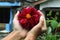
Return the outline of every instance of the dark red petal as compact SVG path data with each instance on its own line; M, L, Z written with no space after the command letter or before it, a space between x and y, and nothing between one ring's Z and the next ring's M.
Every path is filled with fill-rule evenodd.
M21 15L24 16L28 13L26 11L28 10L25 8L21 11Z
M32 18L29 20L28 20L31 26L29 27L33 27L34 25L34 20L32 20Z
M21 19L20 22L22 24L26 24L27 23L27 19Z
M35 19L33 19L36 25L38 23L40 16L36 14L37 15L33 15L33 18Z
M31 13L32 9L33 8L30 7L26 8L28 10L25 12L30 13Z
M29 30L30 30L30 23L26 23L28 24L24 27Z

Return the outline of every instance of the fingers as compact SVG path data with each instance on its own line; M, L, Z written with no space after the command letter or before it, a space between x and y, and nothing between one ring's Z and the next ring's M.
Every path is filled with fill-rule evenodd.
M30 33L35 34L33 35L38 35L39 31L40 33L41 28L44 29L42 27L44 23L45 18L43 13L39 11L41 14L41 16L38 24L33 27L29 32ZM45 23L45 25L46 25L46 24Z
M37 11L40 13L40 15L42 15L40 16L41 19L41 16L44 17L45 20L45 17L44 14L40 10ZM40 19L40 20L42 20Z
M44 14L40 10L37 11L40 12L40 13L42 17L40 17L40 20L41 20L42 17L44 17L43 20L44 20L44 22L43 25L41 29L42 31L46 31L47 30L47 26L46 26L46 20L45 20L45 17ZM40 21L41 22L41 21Z
M13 20L14 30L19 31L21 33L19 34L22 38L26 36L28 31L22 28L20 24L19 23L17 14L18 16L19 12L19 10L15 15Z
M18 16L16 16L20 13L19 12L18 10L14 17L13 22L14 29L20 31L18 30L22 31L23 29L19 23L18 18Z
M13 22L13 23L18 22L18 16L16 16L20 13L19 12L18 10L14 17Z
M44 21L43 22L43 17L41 15L41 18L39 19L41 19L39 23L37 25L32 28L30 32L35 35L39 35L38 34L42 26Z
M16 12L15 16L16 18L19 13L19 11L17 11L17 14Z
M14 20L19 18L18 17L19 12L18 10L14 17Z
M44 19L44 23L42 27L42 31L46 31L47 29L46 22L44 14L39 10L37 11L40 12L41 16L43 16L44 17L43 21ZM43 17L40 17L40 21L41 19Z
M45 18L44 17L44 23L41 29L44 33L47 29L46 22Z
M39 23L30 30L29 32L35 35L39 35L38 34L43 24L44 20L42 19L44 19L41 15L41 18L39 19L41 19Z

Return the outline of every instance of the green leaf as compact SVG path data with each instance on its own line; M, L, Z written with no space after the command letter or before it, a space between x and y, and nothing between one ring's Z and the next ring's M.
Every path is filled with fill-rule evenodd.
M58 19L56 15L54 19L53 17L53 20L57 20Z
M53 20L46 20L46 24L49 25L51 25L49 23Z
M51 40L52 34L49 34L48 36L47 34L45 40Z
M54 16L53 20L57 20L59 18L57 17L59 14L59 12L56 12L55 17Z
M48 27L47 31L47 35L50 34L52 30L51 27Z
M52 14L52 10L50 10L48 14L47 15L47 16L51 16Z
M57 34L53 35L50 33L48 36L47 34L45 40L56 40L56 35Z
M59 12L56 12L57 17L59 14Z
M58 24L58 22L54 20L52 22L51 20L51 25L53 29L57 28Z
M48 26L50 21L48 19L47 21L46 19L46 23Z
M58 24L58 27L60 27L60 21Z
M52 39L51 37L52 40L56 40L56 35L52 35Z

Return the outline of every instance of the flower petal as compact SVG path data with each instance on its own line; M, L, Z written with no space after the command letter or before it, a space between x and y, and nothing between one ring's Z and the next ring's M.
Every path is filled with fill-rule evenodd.
M29 30L35 26L39 21L41 15L40 14L37 9L36 9L32 7L26 7L28 8L24 8L21 12L20 14L19 12L18 18L19 22L22 26L24 28L28 30ZM31 18L27 19L29 18L26 18L26 15L29 14L27 17L30 17L31 15Z

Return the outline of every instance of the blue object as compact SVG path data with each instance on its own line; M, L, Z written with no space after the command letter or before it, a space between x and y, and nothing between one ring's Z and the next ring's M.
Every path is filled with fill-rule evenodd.
M12 2L14 3L6 2L0 2L0 8L1 6L4 7L10 7L10 19L8 24L6 24L5 28L6 26L5 30L8 32L11 32L12 30L12 21L13 17L12 12L12 7L15 6L13 7L18 6L20 6L20 3L18 2Z
M13 21L12 9L10 9L10 20L9 24L6 24L6 31L11 32L12 30L12 19Z
M0 2L0 6L20 6L22 4L18 2L12 2L14 3L8 2Z

